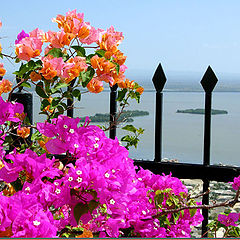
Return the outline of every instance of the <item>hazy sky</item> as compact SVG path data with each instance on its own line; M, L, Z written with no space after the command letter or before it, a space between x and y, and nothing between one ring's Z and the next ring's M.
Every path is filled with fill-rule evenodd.
M139 70L154 71L160 61L166 71L204 72L209 64L211 65L215 72L234 73L240 74L240 0L234 0L148 0L144 1L138 0L131 0L107 1L103 0L99 1L95 0L88 1L76 0L60 1L62 0L42 0L38 1L28 0L17 1L9 0L1 0L1 18L3 25L0 34L3 38L1 42L4 48L3 52L13 52L14 42L18 33L23 29L28 32L38 27L45 31L52 30L56 30L56 23L52 23L50 20L58 14L64 14L69 10L77 9L77 11L85 13L85 21L89 21L94 27L105 29L112 25L119 31L124 33L125 38L120 49L128 56L126 63L130 71ZM8 63L6 66L10 69L12 66Z

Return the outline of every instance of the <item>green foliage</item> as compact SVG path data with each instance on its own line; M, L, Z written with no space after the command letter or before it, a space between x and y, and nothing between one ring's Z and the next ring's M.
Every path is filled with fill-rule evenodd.
M127 91L127 89L122 89L118 91L118 95L116 100L120 102L123 101L124 97L125 98Z
M56 58L64 57L62 56L64 55L61 49L59 48L53 48L49 50L49 51L45 56L51 55L52 56Z
M20 87L24 87L31 88L31 87L30 83L27 82L23 82Z
M86 57L86 52L84 48L80 46L76 45L77 46L71 46L71 48L72 48L77 52L77 56L84 57Z
M127 125L122 128L122 129L130 132L134 133L134 135L127 135L121 138L121 141L126 143L126 145L124 147L129 150L130 145L131 146L135 146L133 147L137 148L137 145L140 140L139 137L142 133L143 135L144 129L140 128L139 129L135 127L132 125Z
M36 62L32 60L31 60L25 64L22 63L18 71L16 71L12 74L15 74L17 77L25 79L28 79L31 72L38 69L42 68L42 64L41 60L36 61Z
M39 82L36 86L35 90L38 95L43 98L49 98L49 97L46 93L44 89L43 82Z
M87 71L83 71L80 73L80 77L82 81L80 82L82 82L82 86L85 87L86 87L89 82L90 82L93 77L95 73L95 71L92 67L88 67Z
M95 53L100 57L104 57L106 52L105 50L101 49L99 51L98 49Z

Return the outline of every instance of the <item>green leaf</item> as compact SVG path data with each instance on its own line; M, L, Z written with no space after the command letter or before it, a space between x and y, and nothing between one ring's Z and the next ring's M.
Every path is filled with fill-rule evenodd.
M56 97L57 98L53 98L51 105L54 107L58 105L60 100L60 98Z
M35 90L38 95L43 98L48 98L48 97L45 92L43 87L43 83L41 82L40 82L36 85L36 89Z
M73 96L77 98L78 98L79 102L81 99L81 94L80 90L76 89L74 89L72 93Z
M154 200L156 207L160 207L161 206L164 199L164 194L162 193L160 194L156 194L154 198Z
M127 125L125 126L121 129L125 130L135 133L136 133L137 129L132 125Z
M70 47L77 51L77 55L83 57L87 56L86 55L86 52L84 48L80 46L72 46Z
M42 134L39 132L38 131L34 132L31 136L31 141L33 141L42 139Z
M106 51L102 49L98 50L94 53L96 54L100 57L104 57L105 55L105 53Z
M118 96L116 100L120 102L123 100L127 92L127 89L123 89L119 91L118 92Z
M77 223L78 225L79 223L79 219L80 221L81 216L87 213L88 213L89 209L88 210L88 205L83 203L78 203L74 208L74 217Z
M54 48L50 50L45 56L52 55L52 56L57 58L62 57L63 57L63 53L61 49L59 48Z
M31 88L31 87L30 83L26 82L23 82L21 85L21 87L24 87Z
M86 72L84 71L80 73L80 76L82 80L82 86L85 87L86 87L89 82L90 82L93 77L95 73L95 71L92 67L88 67L87 71Z
M91 63L91 59L94 55L95 57L95 54L91 54L87 56L86 59L86 63L89 64Z
M97 201L93 200L92 200L88 203L88 207L91 213L93 212L93 210L97 208L99 204Z
M57 108L60 114L63 114L64 112L64 108L62 106L58 106Z
M69 84L62 82L60 82L56 84L54 88L58 90L58 89L63 88L68 86Z
M43 99L45 100L41 101L41 105L40 110L42 111L49 105L50 105L49 101L47 99Z
M43 61L39 60L35 62L35 65L33 69L34 70L41 68L42 68L42 62Z
M63 102L60 102L60 106L61 104L65 110L68 108L67 104Z
M114 62L112 63L114 63L116 67L115 67L117 72L117 76L119 74L120 68L119 64Z
M190 216L193 217L197 211L197 209L189 209Z
M145 129L140 128L138 130L137 128L137 132L140 134L143 134L145 130Z

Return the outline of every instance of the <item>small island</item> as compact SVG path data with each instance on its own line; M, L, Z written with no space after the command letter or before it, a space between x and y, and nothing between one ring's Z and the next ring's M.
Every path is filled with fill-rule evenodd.
M144 116L149 115L149 112L147 111L131 110L127 110L122 113L119 118L118 121L132 122L134 121L133 117ZM103 113L105 114L97 113L93 116L89 116L89 117L91 120L91 122L109 122L110 117L109 113ZM86 117L82 117L80 122L84 122Z
M182 113L197 114L205 114L205 109L202 109L198 108L196 109L191 109L181 110L177 110L176 114L177 113ZM212 109L211 112L212 115L224 114L228 114L229 113L225 110L220 110Z

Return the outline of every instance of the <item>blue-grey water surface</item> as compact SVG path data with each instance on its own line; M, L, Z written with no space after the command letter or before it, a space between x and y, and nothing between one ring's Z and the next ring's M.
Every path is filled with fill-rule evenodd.
M163 117L163 149L162 158L177 158L179 162L196 163L202 163L203 153L203 133L204 115L184 114L176 113L176 109L200 108L204 108L204 93L198 92L164 92ZM211 162L215 164L221 163L226 164L232 164L240 166L240 146L239 142L240 130L240 92L217 92L213 94L212 108L227 110L229 114L223 115L212 115ZM141 117L136 117L133 123L135 126L144 128L145 130L137 149L130 149L130 157L137 159L145 159L154 160L154 151L155 101L155 92L144 92L140 104L135 103L133 99L131 105L128 109L137 110L135 109L149 111L150 115ZM76 104L75 117L80 117L97 113L105 113L109 112L109 92L103 92L99 94L92 94L88 93L83 95L81 102ZM38 115L38 111L35 107L34 114L35 121L43 120L44 116ZM124 135L125 131L118 129L117 134L119 140ZM39 106L37 103L37 97L35 97L35 106Z

